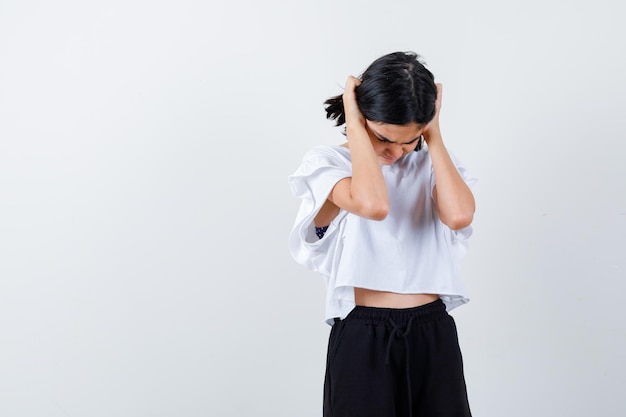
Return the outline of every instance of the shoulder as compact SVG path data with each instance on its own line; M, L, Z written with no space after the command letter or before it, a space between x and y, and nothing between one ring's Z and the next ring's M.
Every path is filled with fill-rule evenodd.
M349 150L343 146L331 145L318 145L308 150L304 155L303 159L304 161L317 159L328 160L330 161L333 160L344 162L351 162L350 154Z
M473 174L467 167L463 160L458 155L454 150L446 146L446 150L452 161L457 170L466 183L471 187L477 182L477 178ZM430 160L430 155L428 159Z
M308 150L304 155L300 166L297 171L297 173L302 173L311 172L321 168L327 168L331 167L351 170L351 159L349 150L345 147L333 145L318 145Z
M320 145L312 148L305 153L301 163L295 171L288 178L295 195L305 195L313 189L320 188L325 194L324 201L330 189L340 179L351 176L351 162L349 149L339 146Z

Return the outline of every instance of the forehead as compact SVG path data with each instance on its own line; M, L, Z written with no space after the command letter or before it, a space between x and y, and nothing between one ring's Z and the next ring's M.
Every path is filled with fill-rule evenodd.
M378 136L396 143L408 143L422 135L423 125L414 123L403 125L388 124L366 120L366 124L371 131Z

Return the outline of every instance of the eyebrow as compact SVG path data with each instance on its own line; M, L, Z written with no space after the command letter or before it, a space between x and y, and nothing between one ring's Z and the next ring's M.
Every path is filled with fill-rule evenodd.
M391 143L398 144L398 143L395 142L388 139L381 135L377 132L370 128L376 137L380 140ZM413 139L408 142L403 143L399 143L400 146L401 145L408 145L413 143L420 139L422 135L420 133L420 135Z

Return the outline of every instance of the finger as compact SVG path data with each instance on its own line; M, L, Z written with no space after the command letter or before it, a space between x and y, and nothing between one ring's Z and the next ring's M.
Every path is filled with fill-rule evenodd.
M348 91L354 91L355 88L361 84L361 80L351 75L346 79L345 90Z
M343 94L343 98L345 102L350 103L356 102L356 89L361 82L359 79L353 76L349 76L346 82L345 88Z
M346 120L347 125L351 121L352 123L359 122L360 124L363 123L363 116L361 113L357 103L356 90L355 92L356 87L361 84L361 80L355 77L350 75L347 79L345 89L343 93L343 103Z

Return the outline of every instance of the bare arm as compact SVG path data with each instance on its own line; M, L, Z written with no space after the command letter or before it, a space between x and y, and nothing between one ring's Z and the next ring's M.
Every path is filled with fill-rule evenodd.
M327 201L315 218L315 224L319 226L328 224L338 213L340 208L366 218L376 220L382 220L387 216L389 209L388 193L378 157L375 152L368 133L365 127L365 119L357 106L355 90L361 81L351 75L347 80L343 96L344 109L346 118L346 130L352 162L352 177L345 178L337 182L330 194Z
M427 143L433 166L436 184L433 190L433 195L441 221L453 230L458 230L471 224L475 210L475 202L473 194L457 170L446 149L442 137L439 122L442 94L442 84L437 84L438 93L435 118L430 122L424 132L424 137Z

